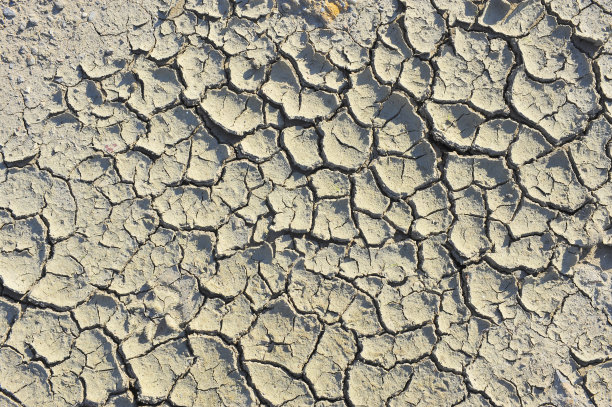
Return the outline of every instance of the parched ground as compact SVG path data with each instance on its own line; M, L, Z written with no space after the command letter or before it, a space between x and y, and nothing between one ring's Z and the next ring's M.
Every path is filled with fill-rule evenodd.
M261 0L106 0L94 1L1 0L0 36L0 406L315 406L319 407L436 406L612 406L612 38L611 0L363 0L359 1Z

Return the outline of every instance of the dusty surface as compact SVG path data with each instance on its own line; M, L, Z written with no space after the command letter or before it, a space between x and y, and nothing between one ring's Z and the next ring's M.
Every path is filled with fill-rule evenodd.
M454 0L307 1L269 0L12 1L2 0L0 31L0 406L310 406L612 406L612 181L610 177L612 143L612 3L608 0L530 0L521 2Z

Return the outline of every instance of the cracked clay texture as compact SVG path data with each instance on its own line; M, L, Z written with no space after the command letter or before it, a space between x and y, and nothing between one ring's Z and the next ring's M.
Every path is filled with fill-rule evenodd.
M253 406L380 407L612 407L612 1L597 0L0 0L0 407L240 407Z

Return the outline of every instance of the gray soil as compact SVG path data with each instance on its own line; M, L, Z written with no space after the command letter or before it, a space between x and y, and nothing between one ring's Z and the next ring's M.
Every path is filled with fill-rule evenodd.
M307 0L0 0L0 407L255 406L379 407L612 406L612 2L608 0L367 0L330 3Z

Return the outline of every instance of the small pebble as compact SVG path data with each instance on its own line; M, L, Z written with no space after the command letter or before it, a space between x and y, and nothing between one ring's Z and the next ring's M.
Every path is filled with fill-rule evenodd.
M3 9L3 13L4 17L11 19L17 16L16 12L12 9L8 7L4 7Z
M18 76L16 80L18 84L20 84L24 82L24 78L20 75L21 76Z
M97 14L95 11L91 13L90 13L87 19L88 19L89 22L91 22L96 18Z
M36 63L36 59L32 56L28 56L27 58L26 56L26 64L29 66L31 66L35 64Z
M84 19L88 17L88 14L86 12L82 12L81 17Z
M56 0L54 3L54 7L59 11L63 10L65 6L62 0Z
M37 26L39 23L37 19L35 18L30 18L28 22L28 26L33 27Z

